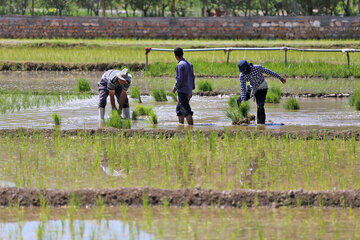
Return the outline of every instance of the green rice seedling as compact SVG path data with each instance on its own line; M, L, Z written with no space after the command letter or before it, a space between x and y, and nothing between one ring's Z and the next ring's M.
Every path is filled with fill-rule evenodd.
M232 95L234 96L231 96L228 102L228 106L231 108L233 108L238 107L237 100L238 97L236 95Z
M137 116L147 116L153 111L153 107L151 106L138 105L135 107L135 111L137 114Z
M267 94L265 102L268 103L279 103L281 98L282 93L280 88L276 87L271 87L273 88L269 88L269 90Z
M91 87L89 81L85 80L87 79L81 78L77 80L77 91L81 93L88 92L92 91L91 90Z
M169 91L168 94L173 100L175 102L177 102L177 93L173 93L172 91Z
M213 91L213 87L211 83L210 82L206 80L201 80L203 81L199 81L197 85L197 89L200 91Z
M358 110L360 110L360 90L356 90L354 94L354 95L351 96L349 100L349 104L352 106L356 106L354 107Z
M160 88L162 89L154 89L152 92L152 96L154 97L155 101L159 102L163 101L167 101L166 93L164 89Z
M156 114L152 111L151 111L149 115L149 119L150 123L155 124L159 123L158 122L158 119Z
M107 126L116 128L121 129L130 129L131 127L131 123L130 119L123 119L122 120L121 115L117 110L113 110L115 111L112 111L111 115L108 121L106 121L105 125Z
M61 124L61 115L57 113L54 113L51 115L53 119L55 125L58 126Z
M237 102L236 105L231 107L231 106L226 110L226 116L230 119L231 119L233 124L235 124L239 122L240 120L248 117L250 109L250 105L248 101L245 101L241 102L240 106L237 106ZM232 100L230 99L228 103L229 104L234 105L234 100Z
M292 97L286 101L285 104L285 108L291 110L296 110L300 109L300 105L297 99L296 99Z
M135 86L135 87L131 89L130 96L132 98L137 99L139 103L142 103L141 99L141 95L140 90L138 86Z

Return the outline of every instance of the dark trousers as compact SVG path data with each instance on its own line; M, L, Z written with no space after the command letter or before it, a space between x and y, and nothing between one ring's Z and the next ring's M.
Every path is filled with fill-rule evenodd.
M255 97L257 105L257 123L260 124L265 124L266 117L264 105L265 105L265 102L268 89L260 89L262 90L257 90L255 94Z
M178 92L178 104L177 102L176 110L177 116L183 116L185 117L189 115L193 115L193 113L192 111L189 103L190 99L188 94L184 93Z

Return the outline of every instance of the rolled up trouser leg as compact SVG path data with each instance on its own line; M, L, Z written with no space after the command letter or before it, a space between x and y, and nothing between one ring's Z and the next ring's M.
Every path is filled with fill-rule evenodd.
M131 118L130 117L130 108L128 107L126 108L122 108L122 118L127 119Z

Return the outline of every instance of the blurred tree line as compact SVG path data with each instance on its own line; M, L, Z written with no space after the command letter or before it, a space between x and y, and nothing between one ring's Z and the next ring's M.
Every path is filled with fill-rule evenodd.
M0 0L0 15L13 14L39 16L45 15L66 16L106 16L113 17L117 16L126 17L136 16L147 17L155 16L159 17L174 16L179 16L181 17L190 16L257 16L261 15L268 16L312 16L316 15L321 16L325 15L342 16L357 16L360 12L360 0Z

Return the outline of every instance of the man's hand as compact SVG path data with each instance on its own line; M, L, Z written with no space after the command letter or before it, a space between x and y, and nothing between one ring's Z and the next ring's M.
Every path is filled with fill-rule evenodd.
M280 80L284 85L286 83L286 79L285 78L281 78Z
M175 94L176 93L176 89L173 89L172 92L173 93Z

